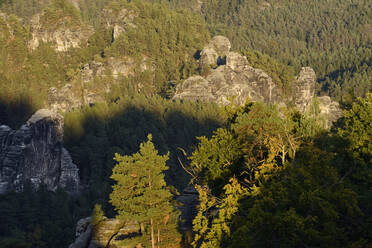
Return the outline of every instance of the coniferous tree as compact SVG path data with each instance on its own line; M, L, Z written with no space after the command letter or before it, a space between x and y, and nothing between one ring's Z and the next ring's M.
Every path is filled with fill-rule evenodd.
M131 156L122 156L116 153L115 159L118 163L113 170L113 175L110 177L118 183L113 186L113 191L110 196L110 201L118 213L118 218L126 220L137 220L141 225L141 227L150 226L151 244L154 248L156 243L159 248L162 243L162 234L161 230L167 223L168 216L173 212L173 208L171 204L172 194L166 188L166 184L164 178L164 171L168 169L165 162L169 159L169 154L163 155L159 155L152 142L152 135L150 134L147 142L141 143L139 151Z

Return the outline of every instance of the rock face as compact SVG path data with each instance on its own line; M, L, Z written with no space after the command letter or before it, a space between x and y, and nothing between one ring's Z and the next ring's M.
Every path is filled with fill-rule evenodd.
M199 100L214 102L224 105L227 105L231 103L231 99L234 98L235 104L241 105L245 104L248 98L252 101L261 101L273 103L282 103L282 99L279 88L274 83L270 77L263 71L249 66L246 57L234 52L229 52L226 57L226 65L222 65L211 71L211 73L205 78L198 76L190 77L177 87L176 92L173 99L186 99L194 101Z
M308 108L315 94L316 75L313 69L309 67L303 67L300 72L299 75L294 83L293 87L294 93L293 95L294 101L297 107L301 112L305 112Z
M127 246L120 245L120 240L122 240L129 236L137 234L140 232L140 228L139 224L135 222L127 223L123 221L116 219L109 219L105 217L102 221L95 226L91 226L91 218L89 217L78 221L76 229L76 238L74 243L69 246L69 248L126 248Z
M73 87L71 84L67 84L59 89L55 87L50 88L48 91L48 104L49 108L54 112L62 111L63 112L67 112L81 107L85 105L91 105L97 102L103 101L103 97L93 92L86 89L79 90L77 86Z
M78 168L72 161L71 157L66 149L62 146L63 130L63 118L47 109L41 109L34 114L19 130L13 130L9 127L4 125L0 126L0 193L5 193L12 190L21 191L26 183L30 182L32 186L37 188L41 183L45 184L48 190L54 191L59 187L65 188L69 192L73 193L78 192L79 184Z
M93 61L89 64L85 64L82 70L82 80L86 83L92 80L97 76L100 77L104 77L109 75L114 77L115 79L121 76L127 77L133 75L135 69L140 69L141 72L148 70L153 70L153 68L147 64L147 58L143 57L140 63L135 62L133 58L129 57L121 58L108 57L104 62L99 62ZM110 72L109 74L106 72Z
M137 16L134 11L128 11L127 9L123 8L118 13L114 13L114 10L110 9L104 9L103 11L103 15L104 25L108 28L113 28L113 32L112 37L114 42L117 38L118 38L121 33L125 31L128 27L135 27L134 22L134 18Z
M229 51L231 46L230 43L226 37L216 36L211 41L201 52L200 63L201 68L206 66L213 67L218 66L210 71L208 75L204 77L200 76L192 76L177 86L173 99L185 99L193 101L204 101L215 102L222 105L229 105L232 100L238 105L245 105L247 98L251 101L262 101L268 103L275 103L283 106L288 103L293 102L299 111L306 114L313 103L315 95L316 75L313 69L309 67L303 67L293 84L293 95L285 97L278 86L274 83L270 76L260 69L256 69L250 66L246 57L238 53ZM342 112L337 102L332 101L328 98L319 98L319 106L321 114L327 119L327 126L341 116Z
M208 66L212 66L213 67L216 65L223 64L223 58L229 53L231 46L231 44L227 37L221 36L216 36L214 37L213 37L209 44L203 48L203 49L200 53L200 59L199 63L201 68Z
M332 123L336 121L343 116L343 112L340 107L338 102L334 101L333 102L329 96L323 96L317 98L319 105L320 114L327 117L325 120L326 121L325 125L329 128L332 124Z
M60 111L67 112L81 107L85 105L92 105L98 102L103 102L105 94L111 92L112 84L106 82L98 88L93 79L104 79L111 76L114 80L120 77L126 77L134 75L134 71L139 69L140 71L153 70L153 68L147 62L146 57L139 63L135 62L134 59L129 57L125 59L111 57L102 62L91 61L93 62L84 65L81 71L81 80L76 80L71 83L67 83L62 88L52 87L48 90L48 108L56 112ZM139 84L137 89L141 89L140 84Z
M36 14L31 21L31 26L32 38L29 42L29 49L35 50L39 46L41 42L48 43L46 42L51 42L55 50L59 52L64 52L72 48L78 48L82 45L86 43L88 39L93 33L93 28L83 24L79 25L69 26L63 25L64 21L60 21L62 25L57 25L57 28L49 29L48 27L44 27L41 20L45 13L40 14Z

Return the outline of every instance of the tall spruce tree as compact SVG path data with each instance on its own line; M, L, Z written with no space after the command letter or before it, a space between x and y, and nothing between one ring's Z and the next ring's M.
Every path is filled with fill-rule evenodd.
M169 154L163 155L159 155L152 142L152 135L149 133L147 142L140 144L140 151L130 156L122 156L115 153L115 159L118 163L113 170L111 178L117 182L113 187L113 191L110 196L110 202L118 213L118 218L126 220L136 220L141 223L141 227L150 227L151 243L153 248L157 245L158 248L162 243L161 229L166 230L167 219L173 211L171 203L172 195L166 187L164 176L164 171L168 169L165 162L169 159ZM155 238L155 230L157 234Z

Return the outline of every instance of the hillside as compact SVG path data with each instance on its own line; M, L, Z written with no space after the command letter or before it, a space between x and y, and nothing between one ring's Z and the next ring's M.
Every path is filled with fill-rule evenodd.
M0 224L0 248L22 248L59 247L79 248L116 247L226 248L233 247L342 247L362 248L371 246L372 118L372 40L372 3L367 0L323 0L317 1L259 0L0 0Z

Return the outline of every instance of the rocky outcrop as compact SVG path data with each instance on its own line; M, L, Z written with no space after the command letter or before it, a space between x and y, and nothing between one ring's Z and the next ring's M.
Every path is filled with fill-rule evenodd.
M271 78L263 71L249 66L246 57L234 52L229 52L226 57L226 65L222 65L211 71L209 75L204 78L200 76L192 76L186 80L176 88L176 92L173 99L186 99L194 101L199 100L214 102L224 105L230 104L232 99L234 100L235 104L242 105L246 103L247 99L254 101L261 101L280 104L284 101L281 96L279 87L275 85Z
M134 19L137 15L136 14L133 10L128 10L124 8L119 11L117 11L110 9L104 9L103 12L103 17L104 23L103 23L107 28L111 28L113 29L112 38L114 42L117 38L118 38L121 33L125 32L128 27L135 27L134 20Z
M63 132L63 117L46 109L41 109L34 114L19 130L13 130L9 127L4 125L0 126L0 193L5 193L12 190L21 191L26 183L30 183L35 189L41 184L45 184L48 190L54 191L59 187L65 188L69 192L73 193L78 192L79 184L78 168L72 161L71 157L66 149L62 146Z
M251 67L248 62L246 57L238 53L229 51L231 46L226 37L216 36L211 41L201 52L200 63L201 68L208 66L213 67L205 77L199 76L192 76L177 86L173 100L184 99L195 101L204 101L215 102L224 105L230 105L232 100L238 105L244 105L248 99L253 102L260 101L268 103L275 103L283 106L288 103L293 102L297 109L303 113L307 112L312 104L315 96L316 75L313 69L309 67L303 67L293 84L292 96L284 96L278 85L275 84L269 75L262 70ZM319 104L320 112L330 123L334 121L342 115L337 102L332 101L328 98L320 99Z
M76 109L80 108L85 105L93 105L94 103L101 102L105 99L100 95L87 89L84 89L80 86L75 86L75 87L70 84L67 84L60 89L56 87L51 87L48 91L48 107L54 112L67 112Z
M86 83L93 80L95 77L99 77L112 76L115 78L122 76L126 77L134 75L135 69L139 69L142 72L148 70L153 70L153 67L146 62L148 62L146 57L143 57L141 62L136 62L132 57L118 58L110 57L103 61L104 62L99 62L93 61L89 64L85 64L82 70L82 80Z
M328 117L324 120L326 121L325 125L329 128L332 124L332 123L336 121L343 116L343 112L339 105L339 103L335 101L332 101L330 97L328 96L323 96L321 97L317 97L317 98L319 105L320 114L323 116Z
M299 111L304 112L306 111L311 103L313 98L315 94L316 75L313 69L309 67L303 67L300 72L293 85L293 94L294 102Z
M224 64L224 59L230 51L231 45L230 41L226 37L222 36L216 36L214 37L213 37L209 44L203 48L203 49L200 53L200 58L199 63L201 68L203 68L209 66L216 67L214 66Z
M32 34L32 38L29 42L29 48L34 50L39 46L41 42L47 43L51 42L55 50L59 52L63 52L67 51L71 48L79 48L86 43L89 37L94 33L93 28L81 23L78 25L64 25L69 22L68 16L63 18L67 20L57 20L62 24L56 26L55 28L45 27L42 20L45 13L35 15L32 19L30 29Z
M140 231L140 225L136 222L125 222L121 220L105 218L95 226L91 226L91 218L89 217L78 221L76 229L75 242L68 247L71 248L125 248L128 246L120 245L121 241L128 237L132 236L139 235Z
M316 75L313 69L309 67L303 67L300 72L298 76L293 84L293 100L298 110L303 113L308 113L313 114L311 108L315 106L319 107L319 112L320 116L324 121L324 126L328 128L331 127L332 123L336 121L344 115L340 107L338 102L334 101L328 96L316 97L315 93L316 81Z
M133 76L135 70L145 71L148 70L153 70L153 67L147 63L147 59L145 58L139 63L134 61L134 59L129 57L124 59L122 58L109 57L102 62L91 61L93 62L84 65L79 75L81 75L81 81L80 77L72 82L65 84L62 88L52 87L48 89L48 108L56 112L67 112L81 107L87 105L92 105L98 102L103 102L105 94L110 92L112 87L112 83L106 83L111 81L107 80L107 82L99 87L93 83L95 79L103 79L111 77L111 79L116 79L120 77L126 77ZM137 89L141 89L140 84L139 84Z

